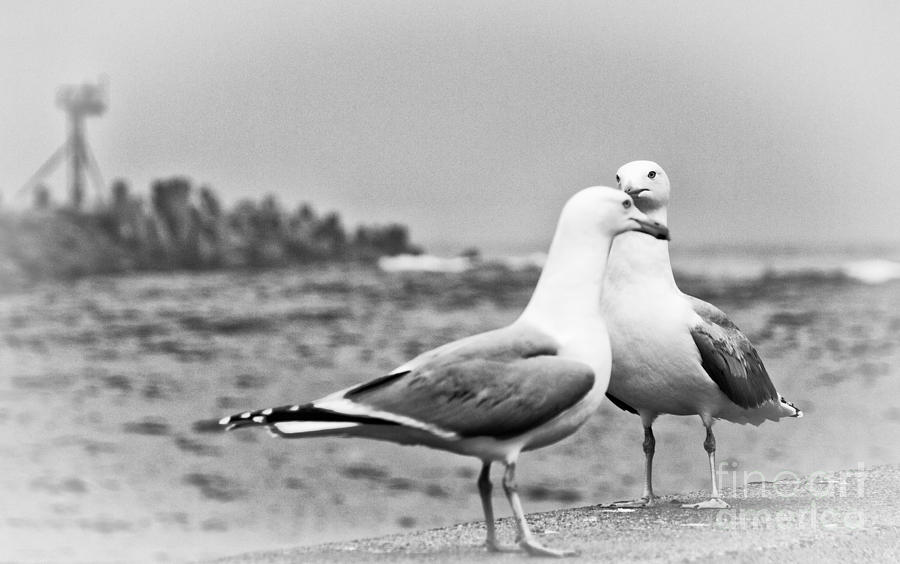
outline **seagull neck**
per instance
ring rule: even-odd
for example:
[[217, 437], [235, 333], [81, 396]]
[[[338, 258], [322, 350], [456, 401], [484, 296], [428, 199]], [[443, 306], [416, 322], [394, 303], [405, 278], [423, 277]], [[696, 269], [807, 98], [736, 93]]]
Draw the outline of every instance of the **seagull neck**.
[[636, 283], [647, 284], [669, 288], [677, 288], [671, 266], [668, 241], [658, 240], [641, 233], [626, 233], [616, 238], [613, 244], [608, 262], [606, 285], [617, 288], [632, 288]]
[[[668, 291], [677, 288], [672, 271], [669, 253], [668, 241], [655, 239], [645, 234], [634, 232], [627, 232], [616, 238], [613, 243], [607, 267], [607, 278], [605, 284], [609, 289], [607, 293], [619, 295], [624, 291], [634, 292], [634, 285], [638, 284], [644, 288], [656, 287]], [[639, 200], [637, 206], [652, 220], [668, 226], [666, 203], [643, 202]]]
[[646, 210], [642, 210], [650, 219], [660, 223], [664, 225], [668, 225], [667, 214], [667, 207], [665, 205], [652, 209]]
[[543, 270], [530, 300], [521, 318], [551, 322], [555, 320], [565, 323], [569, 323], [597, 310], [605, 273], [606, 264], [612, 243], [612, 237], [592, 238], [574, 236], [558, 230], [551, 245]]

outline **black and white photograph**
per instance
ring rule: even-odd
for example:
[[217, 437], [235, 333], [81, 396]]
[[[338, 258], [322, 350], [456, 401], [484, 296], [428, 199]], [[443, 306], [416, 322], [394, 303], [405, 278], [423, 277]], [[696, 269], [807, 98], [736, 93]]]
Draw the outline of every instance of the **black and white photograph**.
[[900, 4], [885, 1], [413, 0], [0, 0], [0, 562], [12, 564], [177, 564], [622, 562], [900, 562]]

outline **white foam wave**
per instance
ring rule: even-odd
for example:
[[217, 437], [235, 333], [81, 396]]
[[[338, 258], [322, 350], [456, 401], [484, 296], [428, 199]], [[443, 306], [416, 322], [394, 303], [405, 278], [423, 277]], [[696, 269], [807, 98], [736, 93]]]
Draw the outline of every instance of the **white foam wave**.
[[895, 262], [883, 259], [870, 259], [850, 262], [842, 265], [841, 272], [848, 277], [867, 284], [882, 284], [894, 280], [900, 279], [900, 263]]
[[498, 257], [495, 261], [509, 269], [514, 270], [524, 270], [532, 268], [543, 268], [547, 257], [546, 253], [540, 252], [536, 252], [526, 255], [521, 255]]
[[708, 257], [698, 253], [692, 255], [673, 257], [673, 267], [677, 275], [703, 279], [735, 282], [757, 280], [768, 276], [783, 277], [802, 277], [808, 279], [832, 280], [836, 278], [844, 278], [867, 284], [877, 285], [900, 279], [900, 262], [883, 258], [859, 258], [844, 256], [825, 256], [816, 254], [762, 257], [756, 256], [721, 255]]
[[432, 272], [455, 273], [466, 271], [472, 267], [472, 261], [467, 257], [439, 257], [425, 254], [417, 255], [401, 254], [401, 255], [381, 257], [378, 261], [379, 268], [386, 272]]
[[[800, 276], [813, 279], [820, 277], [824, 280], [843, 277], [863, 283], [875, 285], [900, 280], [900, 262], [881, 258], [850, 259], [846, 256], [842, 257], [811, 256], [753, 257], [735, 255], [708, 257], [697, 255], [673, 258], [673, 265], [676, 275], [705, 279], [736, 282], [757, 280], [767, 276], [787, 277]], [[385, 272], [414, 272], [461, 273], [481, 265], [500, 265], [511, 270], [541, 269], [546, 261], [546, 253], [536, 252], [531, 254], [498, 256], [484, 260], [464, 256], [442, 257], [431, 255], [401, 255], [379, 258], [378, 267]]]

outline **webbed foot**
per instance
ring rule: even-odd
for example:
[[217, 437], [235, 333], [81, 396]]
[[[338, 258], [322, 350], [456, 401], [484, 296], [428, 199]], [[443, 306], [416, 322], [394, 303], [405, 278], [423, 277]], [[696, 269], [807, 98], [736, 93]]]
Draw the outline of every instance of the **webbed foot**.
[[682, 504], [682, 508], [697, 509], [727, 509], [731, 506], [719, 498], [712, 498], [703, 502], [688, 504]]

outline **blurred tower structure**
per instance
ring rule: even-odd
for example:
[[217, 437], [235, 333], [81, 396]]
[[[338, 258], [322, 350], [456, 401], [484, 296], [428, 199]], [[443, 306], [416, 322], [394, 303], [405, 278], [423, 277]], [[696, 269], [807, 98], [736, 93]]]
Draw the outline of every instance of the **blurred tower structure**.
[[85, 181], [86, 171], [90, 176], [99, 196], [104, 186], [99, 167], [86, 139], [84, 121], [86, 117], [103, 115], [107, 107], [107, 83], [102, 80], [95, 84], [88, 83], [61, 86], [57, 91], [56, 104], [67, 114], [69, 126], [67, 139], [32, 176], [19, 192], [24, 192], [35, 186], [64, 160], [68, 160], [68, 172], [70, 204], [73, 209], [81, 209], [85, 195]]

